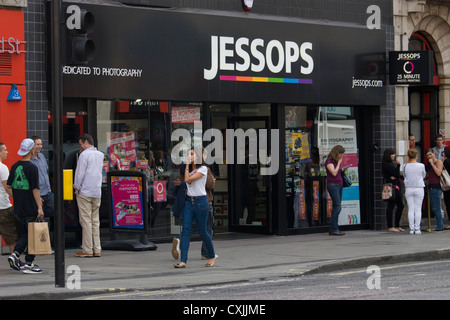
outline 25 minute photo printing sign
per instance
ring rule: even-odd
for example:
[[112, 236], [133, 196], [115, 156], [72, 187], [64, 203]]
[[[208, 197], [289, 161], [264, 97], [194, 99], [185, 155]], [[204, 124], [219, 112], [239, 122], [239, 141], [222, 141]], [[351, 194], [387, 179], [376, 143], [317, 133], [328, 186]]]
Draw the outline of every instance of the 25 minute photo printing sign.
[[389, 76], [390, 84], [394, 85], [398, 85], [402, 84], [407, 85], [429, 85], [433, 84], [433, 55], [432, 51], [409, 51], [405, 52], [389, 52], [389, 61], [390, 69]]

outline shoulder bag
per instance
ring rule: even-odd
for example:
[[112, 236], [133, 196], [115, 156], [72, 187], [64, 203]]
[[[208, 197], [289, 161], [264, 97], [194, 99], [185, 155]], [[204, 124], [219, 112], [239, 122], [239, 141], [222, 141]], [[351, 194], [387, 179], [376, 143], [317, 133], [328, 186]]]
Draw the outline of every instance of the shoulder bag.
[[394, 201], [395, 199], [395, 188], [393, 184], [391, 183], [384, 183], [382, 186], [382, 200], [385, 201]]
[[346, 175], [344, 171], [341, 171], [341, 175], [343, 180], [343, 186], [344, 188], [349, 187], [352, 185], [352, 182], [350, 178]]
[[447, 191], [450, 190], [450, 176], [448, 172], [445, 167], [444, 167], [440, 176], [440, 182], [441, 188], [443, 191]]

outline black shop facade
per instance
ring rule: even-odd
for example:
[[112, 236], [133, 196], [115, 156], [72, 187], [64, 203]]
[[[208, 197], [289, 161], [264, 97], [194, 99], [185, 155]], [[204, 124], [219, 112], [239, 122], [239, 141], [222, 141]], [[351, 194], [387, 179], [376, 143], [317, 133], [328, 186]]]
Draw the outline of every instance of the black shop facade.
[[[95, 24], [81, 36], [95, 44], [95, 48], [81, 64], [71, 48], [77, 36], [72, 30], [64, 29], [66, 48], [63, 61], [64, 137], [68, 151], [81, 133], [87, 132], [94, 136], [96, 147], [105, 154], [104, 165], [105, 186], [107, 172], [124, 171], [142, 171], [147, 176], [149, 216], [149, 239], [170, 238], [180, 233], [180, 221], [170, 213], [175, 197], [173, 180], [177, 178], [184, 148], [203, 146], [207, 151], [210, 165], [216, 176], [213, 205], [215, 233], [230, 232], [273, 234], [279, 235], [327, 231], [331, 214], [331, 200], [326, 190], [324, 161], [332, 147], [340, 143], [346, 150], [344, 161], [353, 184], [344, 190], [340, 224], [343, 229], [373, 228], [373, 189], [372, 145], [373, 125], [380, 107], [386, 104], [385, 61], [385, 31], [368, 29], [364, 26], [341, 26], [268, 16], [252, 16], [245, 13], [221, 14], [216, 11], [189, 10], [185, 9], [171, 10], [74, 3], [82, 12], [87, 11], [95, 17]], [[111, 219], [109, 192], [103, 192], [101, 219]], [[127, 212], [120, 217], [127, 222]], [[341, 39], [352, 39], [343, 45]], [[65, 10], [71, 3], [64, 3]]]

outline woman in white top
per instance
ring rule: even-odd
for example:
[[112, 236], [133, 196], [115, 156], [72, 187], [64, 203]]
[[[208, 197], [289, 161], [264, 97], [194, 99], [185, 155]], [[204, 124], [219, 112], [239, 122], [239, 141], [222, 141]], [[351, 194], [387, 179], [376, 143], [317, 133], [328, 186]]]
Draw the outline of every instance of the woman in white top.
[[422, 213], [422, 206], [424, 195], [424, 189], [425, 185], [424, 180], [426, 176], [425, 166], [421, 163], [417, 163], [417, 151], [414, 149], [408, 149], [408, 156], [411, 161], [403, 166], [403, 172], [405, 187], [405, 195], [408, 206], [408, 215], [410, 231], [410, 234], [421, 234], [420, 225]]
[[[187, 261], [190, 242], [190, 237], [192, 229], [192, 222], [195, 217], [198, 230], [203, 242], [206, 246], [209, 254], [208, 261], [205, 266], [210, 267], [214, 266], [216, 257], [210, 235], [208, 234], [206, 225], [209, 212], [209, 205], [205, 188], [207, 179], [208, 170], [205, 164], [202, 156], [197, 155], [194, 149], [191, 149], [187, 157], [184, 180], [187, 185], [187, 193], [182, 222], [182, 233], [180, 246], [181, 252], [181, 261], [173, 266], [176, 268], [185, 268]], [[196, 164], [201, 160], [201, 164]]]

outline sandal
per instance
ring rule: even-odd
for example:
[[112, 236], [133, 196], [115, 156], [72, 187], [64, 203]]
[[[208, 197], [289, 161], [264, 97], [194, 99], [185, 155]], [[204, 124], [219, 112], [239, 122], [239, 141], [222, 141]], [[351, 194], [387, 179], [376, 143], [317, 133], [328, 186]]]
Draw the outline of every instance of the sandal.
[[174, 264], [174, 268], [186, 268], [186, 263], [182, 262]]
[[213, 267], [215, 263], [215, 259], [216, 261], [217, 256], [214, 258], [209, 260], [205, 265], [205, 267]]

